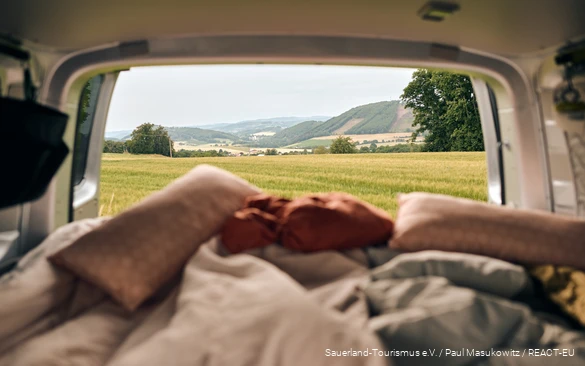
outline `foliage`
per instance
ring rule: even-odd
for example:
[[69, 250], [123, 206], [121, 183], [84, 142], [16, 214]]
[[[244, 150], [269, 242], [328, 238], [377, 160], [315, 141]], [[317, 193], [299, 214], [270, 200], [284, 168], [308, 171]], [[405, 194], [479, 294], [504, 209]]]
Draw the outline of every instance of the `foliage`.
[[221, 149], [217, 150], [210, 150], [206, 151], [200, 150], [187, 150], [181, 149], [173, 154], [173, 158], [182, 158], [205, 157], [223, 157], [230, 156], [230, 153]]
[[126, 150], [126, 146], [125, 142], [121, 141], [106, 140], [104, 143], [103, 152], [106, 153], [124, 153]]
[[359, 150], [359, 153], [370, 153], [370, 151], [369, 147], [365, 146], [361, 146]]
[[408, 144], [399, 144], [391, 146], [381, 146], [377, 147], [376, 152], [377, 153], [404, 153], [419, 152], [423, 151], [423, 149], [424, 145], [420, 144], [417, 144], [412, 143]]
[[377, 150], [377, 144], [374, 142], [371, 143], [369, 148], [370, 152], [375, 153]]
[[267, 149], [265, 153], [265, 155], [278, 155], [278, 151], [275, 149]]
[[441, 71], [433, 71], [421, 69], [413, 72], [413, 77], [401, 96], [405, 106], [412, 109], [415, 118], [413, 124], [416, 129], [412, 136], [413, 141], [420, 134], [424, 132], [428, 133], [425, 139], [425, 151], [483, 151], [484, 147], [480, 119], [474, 92], [471, 82], [468, 76]]
[[[83, 149], [84, 145], [84, 141], [87, 142], [91, 132], [92, 120], [89, 115], [91, 100], [96, 100], [99, 89], [95, 85], [99, 85], [100, 79], [96, 78], [92, 78], [82, 88], [79, 102], [77, 119], [76, 124], [74, 150]], [[82, 154], [73, 154], [73, 162], [74, 170], [83, 169], [85, 154], [81, 153]]]
[[192, 127], [168, 127], [167, 130], [169, 135], [173, 141], [185, 141], [193, 143], [205, 143], [228, 142], [242, 142], [240, 138], [232, 134], [218, 131]]
[[285, 152], [280, 155], [306, 155], [309, 153], [304, 151], [306, 151], [306, 149], [302, 152], [298, 151], [295, 151]]
[[319, 146], [312, 150], [313, 154], [326, 154], [328, 153], [328, 149], [324, 146]]
[[348, 154], [357, 152], [355, 145], [351, 138], [347, 136], [340, 136], [334, 140], [330, 147], [330, 152], [333, 154]]
[[166, 156], [170, 156], [173, 147], [173, 143], [167, 131], [161, 126], [156, 126], [151, 123], [144, 123], [136, 128], [131, 135], [131, 139], [126, 142], [127, 147], [129, 152], [135, 154], [158, 154]]
[[417, 191], [445, 194], [485, 201], [487, 197], [485, 152], [460, 153], [405, 154], [361, 154], [339, 155], [332, 154], [300, 156], [250, 157], [175, 159], [158, 156], [123, 154], [103, 154], [100, 190], [101, 215], [116, 214], [129, 207], [153, 192], [161, 189], [178, 177], [200, 164], [210, 164], [227, 170], [249, 181], [268, 193], [291, 198], [315, 192], [346, 192], [388, 211], [393, 216], [397, 211], [396, 194]]
[[78, 119], [80, 122], [80, 124], [86, 123], [89, 115], [88, 109], [90, 104], [90, 99], [92, 92], [92, 83], [95, 82], [94, 79], [90, 79], [84, 86], [81, 93], [79, 106]]

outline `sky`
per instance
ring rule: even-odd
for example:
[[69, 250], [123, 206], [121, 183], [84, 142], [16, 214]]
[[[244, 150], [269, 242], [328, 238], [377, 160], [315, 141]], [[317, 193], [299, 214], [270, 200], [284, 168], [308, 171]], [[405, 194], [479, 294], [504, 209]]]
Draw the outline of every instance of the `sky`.
[[112, 97], [106, 131], [130, 130], [145, 122], [166, 126], [195, 126], [216, 123], [227, 123], [264, 118], [298, 116], [336, 116], [354, 107], [369, 103], [399, 99], [403, 89], [410, 81], [413, 69], [377, 67], [313, 65], [198, 65], [194, 66], [165, 66], [133, 68], [120, 74]]

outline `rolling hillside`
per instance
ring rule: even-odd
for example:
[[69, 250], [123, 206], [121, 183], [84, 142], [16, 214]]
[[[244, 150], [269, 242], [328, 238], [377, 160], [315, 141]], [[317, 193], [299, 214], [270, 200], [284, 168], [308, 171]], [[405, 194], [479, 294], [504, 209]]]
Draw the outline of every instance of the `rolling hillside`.
[[278, 117], [266, 119], [249, 120], [233, 123], [222, 123], [198, 126], [198, 127], [208, 129], [229, 133], [244, 137], [261, 132], [273, 132], [277, 133], [285, 129], [292, 127], [301, 122], [312, 120], [315, 121], [324, 121], [329, 119], [332, 117], [322, 116], [312, 116], [310, 117]]
[[105, 139], [108, 140], [115, 140], [113, 141], [119, 140], [123, 140], [127, 138], [132, 132], [132, 130], [121, 130], [119, 131], [114, 131], [106, 132], [105, 135]]
[[[397, 133], [401, 132], [406, 133], [413, 132], [412, 123], [414, 118], [411, 111], [404, 108], [398, 100], [367, 104], [353, 108], [336, 117], [330, 118], [321, 116], [311, 117], [280, 117], [237, 122], [238, 123], [223, 123], [192, 127], [166, 127], [173, 141], [180, 141], [192, 146], [214, 143], [232, 143], [263, 148], [276, 148], [295, 144], [320, 137], [326, 137], [330, 140], [337, 135], [367, 135]], [[106, 133], [106, 139], [116, 139], [121, 140], [128, 139], [131, 131], [115, 131]], [[307, 146], [318, 146], [324, 143], [320, 141], [309, 141]]]
[[260, 146], [265, 147], [284, 146], [311, 139], [315, 137], [337, 135], [343, 134], [344, 135], [379, 134], [403, 132], [411, 132], [413, 119], [412, 112], [401, 106], [398, 100], [373, 103], [353, 108], [338, 116], [321, 123], [317, 121], [311, 121], [303, 122], [295, 126], [287, 128], [277, 133], [272, 137], [263, 139]]
[[[198, 144], [222, 142], [242, 142], [241, 138], [235, 135], [228, 133], [194, 127], [165, 127], [173, 141], [183, 141], [192, 144]], [[130, 139], [132, 131], [128, 130], [129, 131], [118, 131], [106, 132], [105, 139], [108, 140], [121, 141]]]
[[414, 116], [412, 110], [404, 108], [402, 105], [400, 105], [397, 112], [397, 118], [396, 122], [392, 126], [390, 132], [394, 133], [399, 132], [410, 132], [414, 131], [412, 124], [414, 120]]
[[368, 134], [385, 133], [390, 132], [394, 123], [397, 119], [397, 114], [399, 107], [399, 101], [381, 102], [373, 103], [356, 107], [342, 114], [327, 121], [314, 130], [318, 135], [345, 134]]
[[314, 136], [312, 131], [323, 123], [322, 121], [305, 121], [283, 130], [268, 138], [261, 140], [258, 145], [262, 147], [280, 147], [289, 145], [296, 142], [306, 140], [311, 138]]
[[219, 142], [240, 142], [240, 137], [231, 134], [223, 132], [193, 127], [165, 127], [173, 141], [185, 141], [193, 144]]

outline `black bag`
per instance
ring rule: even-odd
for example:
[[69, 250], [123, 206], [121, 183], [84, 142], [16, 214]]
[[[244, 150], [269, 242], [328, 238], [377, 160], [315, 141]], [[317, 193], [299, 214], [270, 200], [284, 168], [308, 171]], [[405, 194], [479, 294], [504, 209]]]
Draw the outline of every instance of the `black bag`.
[[0, 208], [7, 207], [39, 198], [46, 190], [52, 178], [62, 163], [69, 151], [62, 139], [69, 116], [56, 110], [38, 104], [31, 100], [19, 100], [8, 98], [0, 98]]

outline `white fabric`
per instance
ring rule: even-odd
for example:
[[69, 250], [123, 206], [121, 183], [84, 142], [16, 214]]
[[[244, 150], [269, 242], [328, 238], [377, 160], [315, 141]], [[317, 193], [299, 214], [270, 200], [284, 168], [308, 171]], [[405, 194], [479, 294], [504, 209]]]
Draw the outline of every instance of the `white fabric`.
[[[20, 366], [101, 365], [236, 365], [387, 365], [385, 357], [328, 357], [327, 351], [382, 349], [377, 336], [367, 328], [368, 313], [365, 296], [355, 288], [368, 282], [368, 270], [358, 250], [346, 253], [324, 252], [303, 255], [275, 246], [245, 254], [221, 256], [221, 247], [215, 238], [201, 247], [187, 265], [179, 285], [158, 299], [154, 299], [134, 313], [129, 313], [108, 299], [104, 299], [50, 330], [43, 332], [0, 355], [0, 365]], [[76, 305], [64, 301], [62, 305], [79, 309]], [[86, 301], [78, 296], [77, 301]]]
[[56, 268], [47, 261], [46, 257], [67, 246], [81, 236], [102, 224], [108, 218], [98, 218], [79, 221], [65, 226], [57, 230], [52, 234], [39, 246], [23, 257], [12, 271], [0, 277], [0, 354], [5, 350], [31, 336], [47, 329], [62, 320], [62, 314], [56, 311], [51, 312], [56, 306], [63, 303], [72, 293], [77, 281], [70, 273]]

